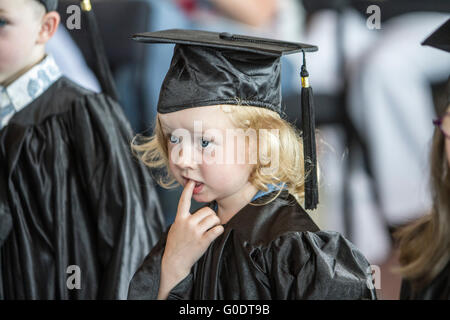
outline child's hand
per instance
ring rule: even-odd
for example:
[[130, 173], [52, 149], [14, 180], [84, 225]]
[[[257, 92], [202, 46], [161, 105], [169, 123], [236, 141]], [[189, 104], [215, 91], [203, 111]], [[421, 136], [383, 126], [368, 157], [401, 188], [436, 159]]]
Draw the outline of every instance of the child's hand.
[[191, 203], [191, 199], [195, 184], [192, 180], [189, 180], [184, 189], [179, 202], [177, 212], [176, 218], [169, 231], [163, 256], [161, 266], [161, 280], [158, 298], [165, 299], [172, 288], [189, 274], [192, 267], [203, 254], [212, 242], [223, 233], [224, 229], [220, 224], [220, 220], [214, 211], [207, 207], [202, 208], [191, 215], [189, 211]]

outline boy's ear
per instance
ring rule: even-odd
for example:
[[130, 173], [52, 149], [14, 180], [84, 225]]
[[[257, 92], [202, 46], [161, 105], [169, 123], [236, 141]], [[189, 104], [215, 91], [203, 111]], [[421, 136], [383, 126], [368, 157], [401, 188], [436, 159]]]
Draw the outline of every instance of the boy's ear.
[[39, 33], [39, 35], [37, 41], [38, 44], [46, 44], [52, 37], [56, 31], [59, 25], [61, 19], [59, 13], [55, 11], [51, 11], [47, 13], [46, 13], [42, 19], [41, 29]]

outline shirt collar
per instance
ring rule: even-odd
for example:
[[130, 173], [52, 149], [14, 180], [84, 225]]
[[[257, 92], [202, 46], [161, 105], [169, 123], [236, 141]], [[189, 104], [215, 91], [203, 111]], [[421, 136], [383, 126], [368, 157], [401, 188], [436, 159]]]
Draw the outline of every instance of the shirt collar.
[[[259, 190], [252, 199], [251, 202], [252, 202], [266, 195], [275, 191], [279, 191], [281, 189], [286, 189], [285, 184], [281, 183], [277, 183], [279, 184], [267, 184], [268, 189], [267, 191]], [[216, 212], [217, 212], [218, 206], [216, 201], [214, 200], [212, 204], [212, 209]]]
[[252, 202], [263, 196], [264, 196], [275, 191], [279, 191], [280, 189], [284, 189], [283, 184], [284, 183], [280, 183], [276, 184], [267, 184], [268, 189], [267, 191], [259, 190], [252, 199], [251, 202]]
[[43, 60], [17, 79], [15, 81], [5, 88], [0, 87], [0, 92], [3, 89], [9, 99], [15, 110], [15, 112], [18, 112], [36, 99], [50, 87], [55, 81], [59, 79], [62, 75], [52, 56], [48, 55]]

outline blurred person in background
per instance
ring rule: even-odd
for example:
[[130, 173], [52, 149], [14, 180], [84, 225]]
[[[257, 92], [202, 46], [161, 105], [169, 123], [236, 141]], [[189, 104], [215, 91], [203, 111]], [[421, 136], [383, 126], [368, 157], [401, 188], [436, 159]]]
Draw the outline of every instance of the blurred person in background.
[[[373, 171], [374, 180], [365, 172], [362, 157], [351, 175], [344, 178], [340, 173], [344, 162], [349, 160], [338, 130], [321, 127], [322, 139], [330, 145], [330, 150], [325, 150], [321, 160], [322, 174], [328, 183], [322, 187], [324, 217], [322, 226], [343, 232], [343, 214], [350, 215], [353, 227], [347, 235], [364, 253], [372, 264], [380, 265], [382, 272], [381, 279], [396, 284], [391, 288], [385, 285], [386, 293], [382, 298], [397, 298], [401, 279], [391, 277], [390, 266], [396, 263], [392, 258], [394, 245], [391, 233], [394, 229], [424, 215], [430, 207], [431, 203], [426, 187], [426, 156], [432, 130], [429, 120], [434, 114], [434, 106], [430, 84], [444, 81], [450, 72], [450, 59], [442, 52], [420, 46], [420, 42], [438, 25], [447, 19], [450, 15], [437, 12], [424, 12], [404, 13], [381, 23], [381, 29], [369, 29], [364, 15], [349, 7], [339, 13], [334, 10], [322, 10], [311, 16], [302, 41], [316, 43], [320, 51], [308, 61], [308, 68], [315, 78], [311, 80], [315, 93], [332, 94], [346, 89], [348, 99], [346, 108], [356, 129], [367, 145], [369, 158]], [[342, 201], [342, 180], [350, 184], [353, 211], [337, 214], [335, 209]], [[340, 65], [336, 52], [338, 47], [342, 50], [344, 65]], [[338, 44], [336, 29], [340, 24], [343, 37]], [[348, 87], [343, 87], [344, 79], [348, 79]]]
[[[435, 128], [432, 142], [430, 162], [430, 181], [433, 205], [428, 213], [397, 231], [395, 235], [399, 243], [399, 254], [400, 266], [398, 270], [403, 277], [400, 299], [435, 299], [450, 300], [450, 294], [450, 176], [449, 172], [450, 156], [450, 76], [447, 82], [446, 91], [442, 106], [437, 106], [439, 118], [433, 121]], [[450, 52], [450, 18], [442, 26], [422, 43]]]
[[433, 200], [433, 206], [431, 212], [399, 230], [396, 234], [399, 240], [399, 257], [401, 266], [399, 270], [404, 278], [400, 295], [400, 299], [439, 299], [450, 300], [450, 294], [450, 176], [449, 172], [450, 154], [450, 103], [445, 112], [440, 114], [433, 137], [431, 156], [431, 184]]

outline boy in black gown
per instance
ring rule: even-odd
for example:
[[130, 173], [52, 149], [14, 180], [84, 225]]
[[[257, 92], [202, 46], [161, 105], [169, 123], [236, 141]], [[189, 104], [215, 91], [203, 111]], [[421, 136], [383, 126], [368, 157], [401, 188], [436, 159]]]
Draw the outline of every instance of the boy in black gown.
[[57, 29], [60, 18], [56, 12], [57, 0], [1, 0], [0, 5], [0, 299], [126, 299], [130, 278], [161, 234], [164, 222], [152, 181], [145, 168], [134, 159], [130, 151], [131, 129], [118, 104], [107, 95], [94, 93], [80, 87], [61, 75], [51, 56], [45, 55], [45, 45]]

